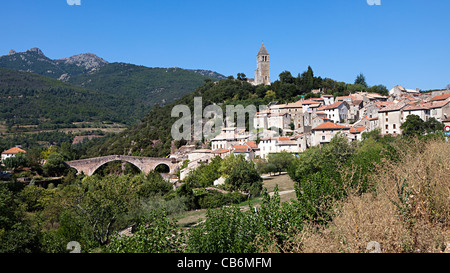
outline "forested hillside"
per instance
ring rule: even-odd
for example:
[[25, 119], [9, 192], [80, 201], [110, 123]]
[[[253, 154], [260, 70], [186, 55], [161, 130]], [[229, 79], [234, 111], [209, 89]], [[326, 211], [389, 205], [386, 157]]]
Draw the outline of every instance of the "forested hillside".
[[[106, 93], [115, 94], [124, 96], [127, 100], [132, 101], [136, 104], [137, 108], [141, 105], [148, 107], [158, 104], [165, 104], [170, 103], [193, 91], [199, 86], [203, 84], [205, 79], [215, 79], [212, 77], [202, 75], [193, 71], [177, 68], [152, 68], [123, 63], [111, 63], [92, 73], [85, 73], [70, 77], [69, 82], [90, 89]], [[143, 112], [139, 114], [141, 118], [149, 112]], [[134, 109], [139, 112], [139, 109]]]
[[74, 122], [101, 121], [106, 121], [124, 123], [131, 123], [130, 117], [133, 113], [131, 102], [124, 101], [117, 95], [88, 90], [84, 88], [50, 78], [31, 73], [0, 68], [0, 121], [3, 121], [7, 126], [28, 125], [37, 125], [44, 129], [52, 128], [52, 125], [63, 124], [70, 124]]

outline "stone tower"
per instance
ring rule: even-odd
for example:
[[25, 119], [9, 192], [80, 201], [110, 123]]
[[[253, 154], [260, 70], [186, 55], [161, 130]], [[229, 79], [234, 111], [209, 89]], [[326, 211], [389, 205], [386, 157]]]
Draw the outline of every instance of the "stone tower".
[[255, 84], [258, 85], [260, 84], [269, 85], [271, 84], [270, 77], [270, 63], [269, 54], [266, 48], [263, 42], [257, 56], [257, 68], [255, 71]]

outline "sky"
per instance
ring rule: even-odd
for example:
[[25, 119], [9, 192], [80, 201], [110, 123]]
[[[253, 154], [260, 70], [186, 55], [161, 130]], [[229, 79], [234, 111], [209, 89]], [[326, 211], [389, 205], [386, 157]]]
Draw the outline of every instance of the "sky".
[[[271, 80], [275, 82], [282, 71], [290, 71], [294, 77], [311, 66], [316, 76], [352, 83], [359, 73], [363, 73], [369, 85], [383, 84], [389, 89], [398, 84], [411, 89], [419, 88], [423, 90], [442, 89], [450, 82], [450, 0], [379, 0], [380, 5], [368, 5], [377, 0], [279, 0], [275, 1], [257, 0], [226, 1], [220, 0], [119, 0], [0, 0], [0, 55], [6, 55], [11, 48], [19, 52], [35, 47], [40, 48], [48, 58], [57, 59], [88, 52], [95, 54], [109, 62], [122, 62], [153, 67], [174, 67], [212, 70], [227, 76], [243, 73], [253, 79], [256, 67], [256, 55], [263, 41], [270, 55]], [[81, 5], [69, 5], [69, 3], [79, 1]]]

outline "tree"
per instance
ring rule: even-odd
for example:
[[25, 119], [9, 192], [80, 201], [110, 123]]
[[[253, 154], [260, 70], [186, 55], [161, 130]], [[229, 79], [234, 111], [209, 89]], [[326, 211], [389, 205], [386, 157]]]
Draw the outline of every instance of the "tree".
[[289, 71], [284, 71], [279, 74], [280, 81], [283, 83], [293, 84], [295, 83], [295, 79]]
[[43, 167], [44, 173], [49, 176], [58, 176], [63, 175], [64, 171], [69, 167], [65, 164], [64, 158], [61, 154], [57, 153], [53, 153], [48, 156], [48, 157], [46, 162]]
[[206, 221], [190, 229], [188, 234], [189, 238], [188, 241], [187, 252], [194, 253], [255, 253], [257, 249], [255, 247], [254, 241], [258, 233], [258, 222], [254, 219], [252, 211], [246, 212], [241, 211], [239, 207], [235, 206], [228, 206], [217, 209], [207, 211]]
[[309, 65], [307, 71], [303, 72], [300, 77], [298, 77], [296, 81], [297, 83], [297, 87], [300, 89], [301, 93], [305, 94], [311, 92], [311, 91], [314, 87], [314, 74], [312, 69]]
[[25, 154], [21, 153], [19, 153], [14, 156], [8, 158], [3, 161], [3, 162], [6, 168], [9, 169], [13, 170], [14, 169], [19, 169], [25, 167], [26, 167], [29, 165]]
[[365, 76], [361, 73], [356, 77], [355, 82], [355, 84], [359, 85], [358, 84], [363, 86], [367, 88], [368, 86], [366, 82]]
[[240, 190], [249, 193], [253, 196], [257, 196], [261, 193], [262, 187], [262, 179], [255, 167], [253, 162], [242, 159], [231, 171], [231, 172], [225, 181], [225, 185], [230, 187], [231, 190]]
[[419, 116], [415, 115], [408, 115], [405, 121], [400, 127], [402, 131], [402, 134], [407, 137], [416, 136], [422, 135], [425, 131], [425, 126], [424, 122]]
[[180, 231], [175, 222], [167, 217], [165, 213], [153, 210], [146, 218], [142, 218], [136, 227], [137, 231], [134, 232], [132, 236], [121, 236], [117, 234], [113, 237], [111, 241], [106, 247], [106, 251], [112, 253], [170, 253], [181, 252], [184, 247], [184, 235]]
[[247, 81], [247, 78], [245, 74], [243, 73], [238, 73], [237, 75], [237, 79], [241, 81]]
[[274, 100], [276, 98], [276, 94], [273, 90], [270, 90], [266, 91], [264, 99], [270, 102]]
[[283, 171], [287, 171], [294, 158], [295, 157], [291, 154], [285, 151], [284, 151], [280, 153], [273, 153], [268, 155], [268, 163], [274, 165], [276, 169], [276, 173], [277, 172], [281, 173]]
[[444, 124], [438, 121], [433, 117], [430, 117], [425, 123], [424, 121], [424, 126], [426, 133], [434, 133], [440, 131], [442, 131], [444, 128]]
[[101, 245], [105, 245], [110, 238], [113, 227], [118, 218], [128, 212], [130, 206], [135, 200], [137, 187], [135, 186], [135, 182], [127, 176], [119, 176], [121, 177], [111, 176], [100, 178], [97, 176], [91, 176], [83, 179], [77, 190], [72, 201], [72, 207], [87, 221], [91, 228], [94, 237]]

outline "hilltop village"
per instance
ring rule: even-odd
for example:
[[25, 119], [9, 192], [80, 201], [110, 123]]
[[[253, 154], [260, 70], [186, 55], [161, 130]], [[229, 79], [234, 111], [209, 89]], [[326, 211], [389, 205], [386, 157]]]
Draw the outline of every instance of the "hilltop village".
[[[450, 90], [443, 90], [426, 93], [422, 93], [418, 90], [410, 89], [397, 85], [389, 91], [389, 96], [384, 96], [377, 93], [356, 92], [347, 96], [337, 96], [321, 94], [321, 90], [313, 90], [315, 94], [320, 94], [319, 98], [302, 99], [294, 103], [280, 104], [276, 102], [270, 102], [265, 111], [257, 112], [253, 119], [255, 130], [249, 132], [245, 129], [228, 125], [208, 143], [208, 148], [197, 149], [195, 145], [185, 145], [169, 156], [180, 161], [188, 160], [188, 166], [181, 170], [179, 179], [183, 180], [191, 170], [217, 156], [224, 158], [232, 153], [243, 155], [248, 161], [257, 158], [265, 159], [272, 153], [288, 152], [294, 154], [298, 154], [313, 146], [327, 144], [337, 133], [344, 134], [351, 141], [360, 141], [363, 133], [379, 129], [382, 135], [388, 134], [395, 135], [402, 134], [401, 126], [406, 119], [408, 115], [417, 115], [424, 121], [433, 118], [447, 126], [450, 122]], [[269, 54], [263, 43], [257, 55], [257, 68], [255, 72], [255, 79], [246, 80], [255, 85], [261, 84], [270, 85]]]

